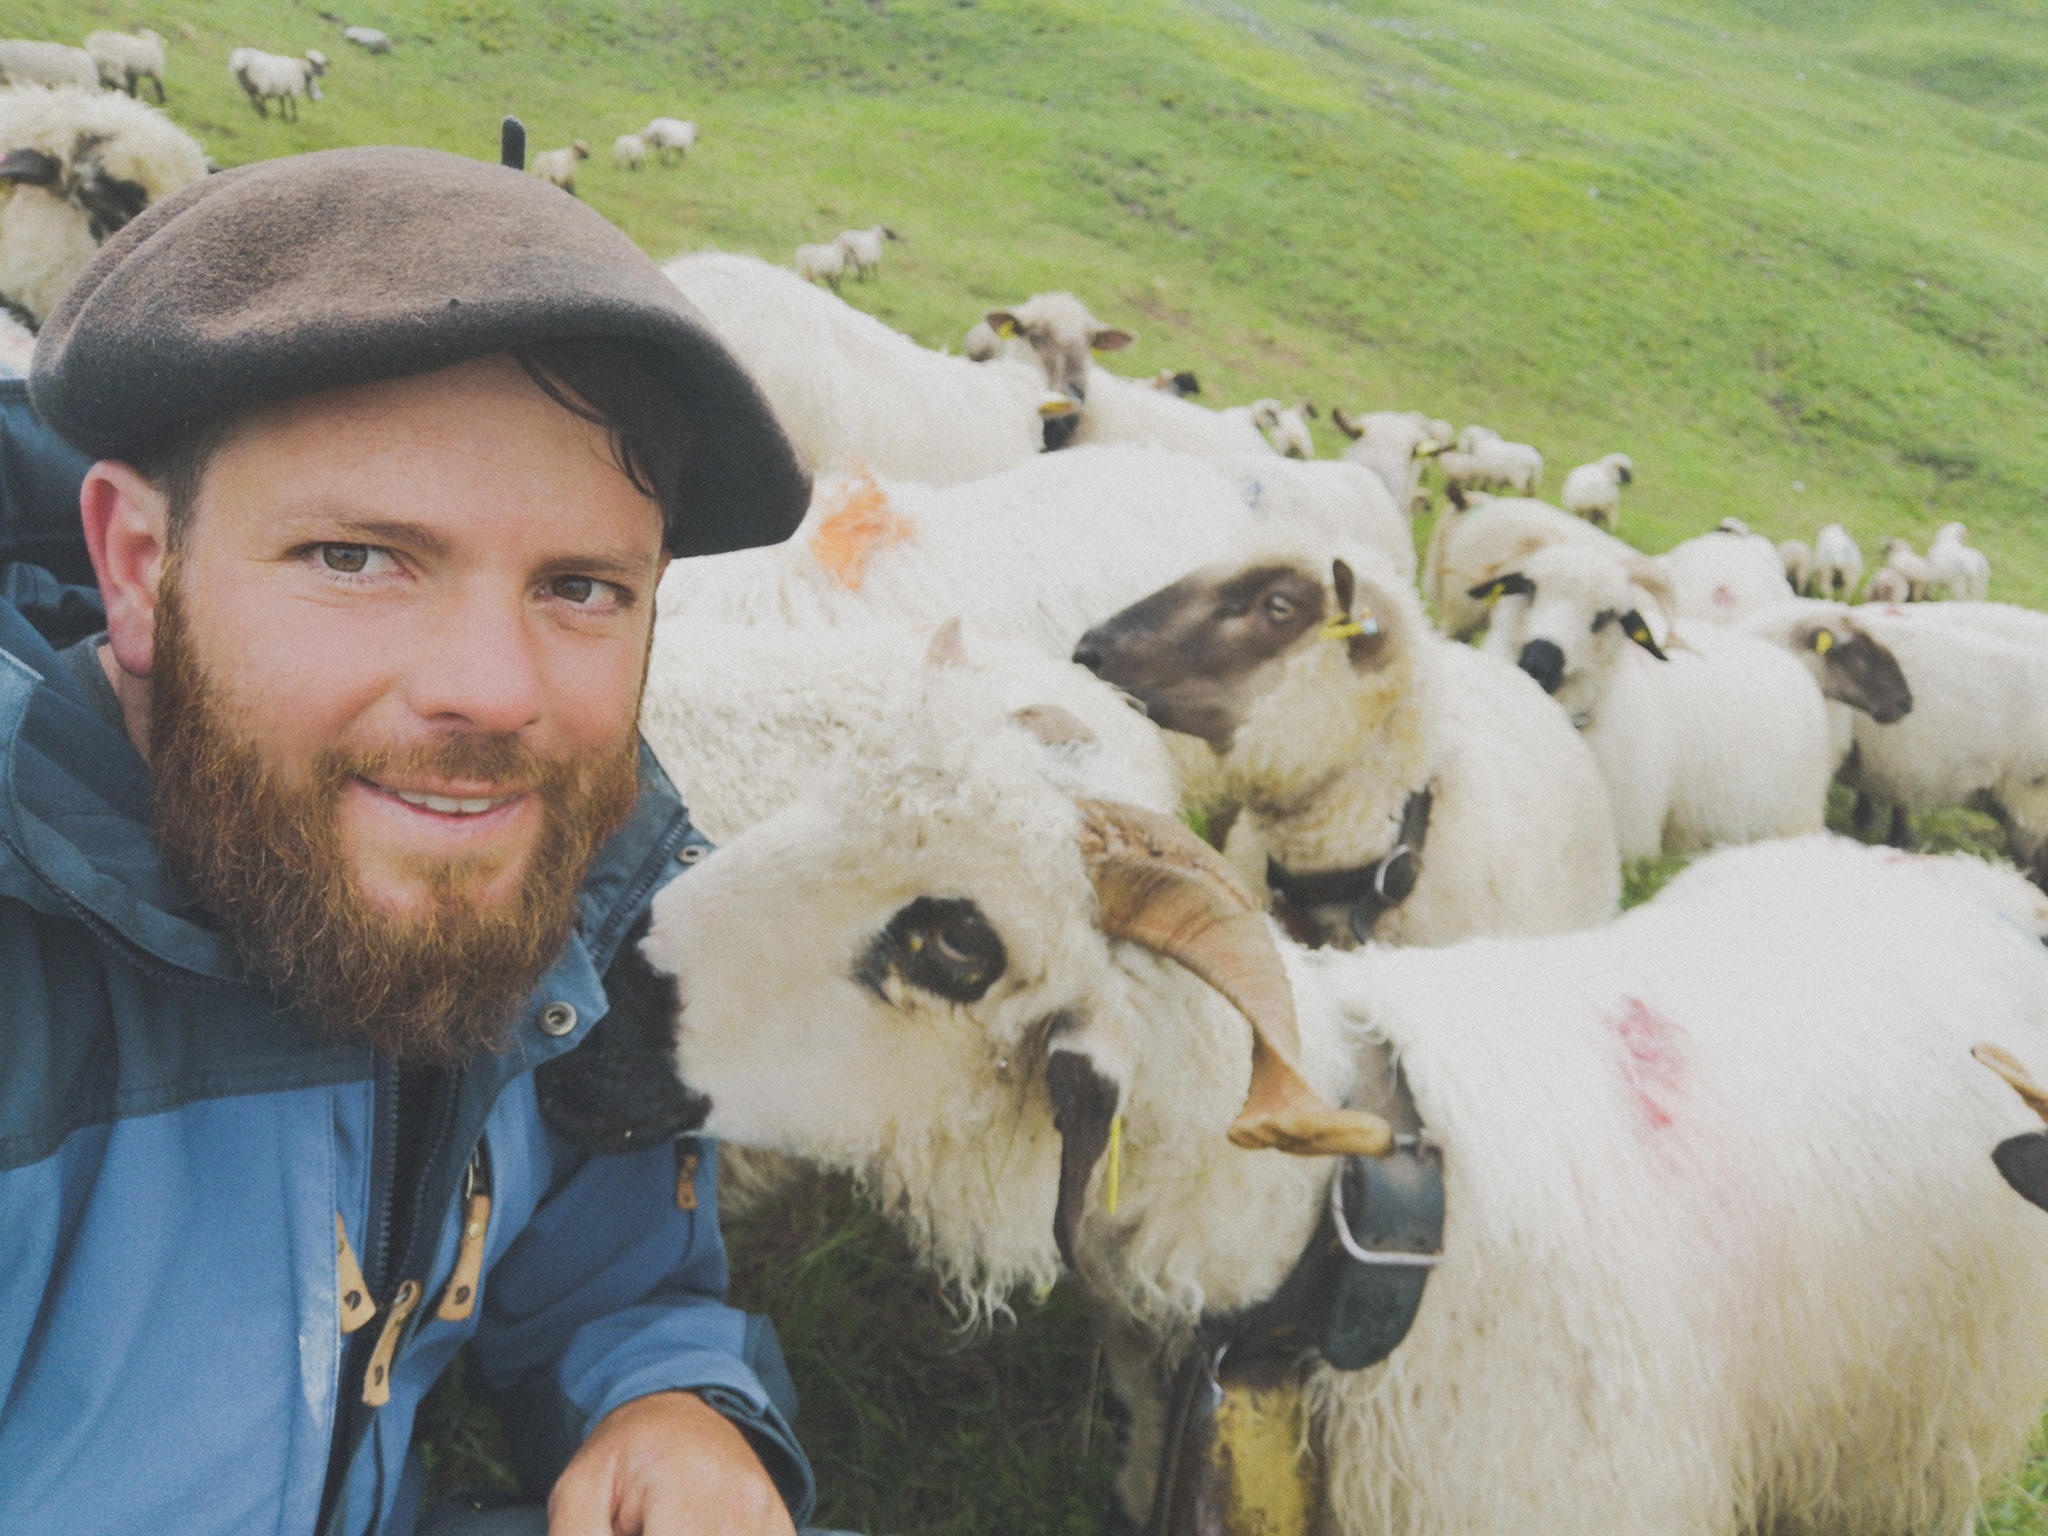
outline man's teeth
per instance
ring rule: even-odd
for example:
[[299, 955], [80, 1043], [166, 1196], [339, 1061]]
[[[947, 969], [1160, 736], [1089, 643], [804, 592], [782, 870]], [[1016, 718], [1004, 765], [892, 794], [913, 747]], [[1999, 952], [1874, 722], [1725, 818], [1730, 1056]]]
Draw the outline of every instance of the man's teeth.
[[477, 815], [506, 802], [500, 799], [484, 798], [459, 798], [395, 790], [388, 791], [406, 803], [443, 814]]

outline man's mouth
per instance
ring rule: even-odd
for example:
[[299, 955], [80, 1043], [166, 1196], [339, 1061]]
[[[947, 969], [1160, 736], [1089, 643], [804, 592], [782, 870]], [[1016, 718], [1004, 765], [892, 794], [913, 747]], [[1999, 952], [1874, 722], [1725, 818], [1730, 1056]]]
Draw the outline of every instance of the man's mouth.
[[455, 795], [395, 787], [366, 779], [361, 781], [369, 788], [414, 807], [443, 815], [462, 817], [470, 817], [483, 815], [523, 798], [526, 792], [522, 790], [492, 795]]

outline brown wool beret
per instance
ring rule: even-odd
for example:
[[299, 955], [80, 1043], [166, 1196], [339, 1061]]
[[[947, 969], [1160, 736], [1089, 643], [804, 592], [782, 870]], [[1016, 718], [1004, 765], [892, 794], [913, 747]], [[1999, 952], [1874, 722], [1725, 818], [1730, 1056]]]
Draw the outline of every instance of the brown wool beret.
[[781, 541], [797, 527], [808, 501], [808, 476], [760, 392], [699, 313], [625, 235], [577, 199], [531, 176], [443, 152], [398, 146], [330, 150], [262, 162], [205, 178], [143, 212], [105, 245], [49, 317], [36, 346], [29, 390], [38, 413], [61, 435], [90, 456], [120, 458], [181, 427], [261, 403], [376, 379], [421, 373], [529, 343], [565, 338], [618, 337], [653, 343], [674, 360], [683, 384], [674, 401], [675, 418], [691, 447], [666, 543], [677, 554], [705, 554]]

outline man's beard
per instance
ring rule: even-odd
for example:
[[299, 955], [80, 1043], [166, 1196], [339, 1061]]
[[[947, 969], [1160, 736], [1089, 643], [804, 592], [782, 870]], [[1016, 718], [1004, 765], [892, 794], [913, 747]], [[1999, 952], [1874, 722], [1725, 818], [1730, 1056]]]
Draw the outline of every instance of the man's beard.
[[[510, 735], [467, 734], [399, 753], [323, 752], [310, 764], [303, 783], [282, 783], [256, 744], [238, 729], [222, 691], [194, 649], [172, 561], [166, 566], [156, 618], [150, 740], [156, 837], [172, 867], [224, 926], [244, 961], [332, 1037], [362, 1040], [401, 1063], [448, 1065], [505, 1042], [519, 1005], [558, 955], [572, 929], [577, 891], [599, 846], [629, 816], [635, 800], [637, 735], [629, 730], [615, 750], [578, 764], [544, 759]], [[368, 903], [358, 889], [338, 831], [340, 796], [353, 779], [409, 778], [522, 786], [541, 801], [542, 830], [518, 891], [500, 910], [477, 911], [470, 893], [502, 869], [499, 857], [436, 861], [418, 871], [430, 897], [425, 913], [399, 918]]]

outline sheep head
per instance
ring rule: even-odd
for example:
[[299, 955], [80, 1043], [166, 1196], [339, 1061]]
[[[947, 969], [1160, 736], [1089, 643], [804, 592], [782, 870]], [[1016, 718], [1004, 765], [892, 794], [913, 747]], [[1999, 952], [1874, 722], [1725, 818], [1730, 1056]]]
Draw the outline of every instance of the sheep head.
[[1249, 1158], [1251, 1146], [1312, 1153], [1382, 1149], [1386, 1127], [1371, 1116], [1328, 1108], [1305, 1081], [1287, 979], [1270, 930], [1215, 854], [1163, 813], [1075, 793], [1050, 769], [1068, 732], [1059, 714], [994, 713], [970, 673], [955, 686], [940, 666], [926, 708], [821, 776], [810, 797], [748, 831], [658, 897], [645, 954], [678, 978], [677, 1072], [709, 1100], [708, 1131], [855, 1172], [971, 1307], [994, 1309], [1016, 1285], [1045, 1286], [1069, 1260], [1118, 1117], [1128, 1118], [1133, 1148], [1172, 1139], [1199, 1158]]
[[1646, 602], [1660, 605], [1667, 617], [1676, 607], [1668, 574], [1649, 558], [1555, 543], [1535, 550], [1512, 569], [1471, 588], [1470, 597], [1495, 603], [1484, 648], [1523, 669], [1575, 717], [1590, 712], [1615, 668], [1628, 663], [1631, 647], [1662, 661], [1667, 658], [1658, 634], [1644, 614]]
[[1758, 613], [1746, 627], [1790, 651], [1806, 665], [1825, 697], [1867, 714], [1880, 724], [1893, 724], [1911, 711], [1913, 701], [1909, 684], [1895, 654], [1859, 621], [1851, 605], [1815, 600], [1791, 600]]
[[1018, 338], [1029, 346], [1044, 370], [1048, 387], [1077, 401], [1085, 400], [1088, 371], [1093, 353], [1128, 348], [1137, 338], [1127, 330], [1103, 325], [1078, 298], [1067, 292], [1036, 294], [1022, 304], [987, 312], [984, 322], [1002, 339]]

